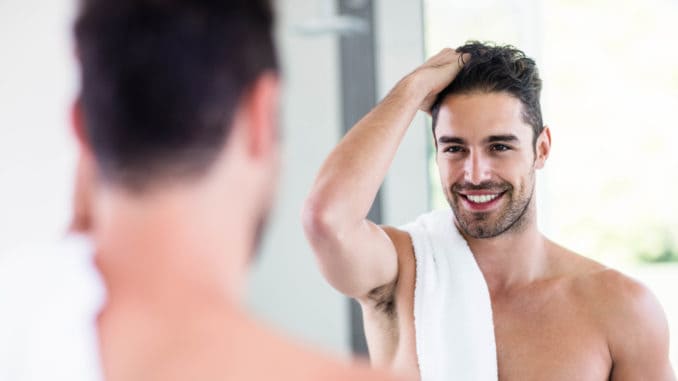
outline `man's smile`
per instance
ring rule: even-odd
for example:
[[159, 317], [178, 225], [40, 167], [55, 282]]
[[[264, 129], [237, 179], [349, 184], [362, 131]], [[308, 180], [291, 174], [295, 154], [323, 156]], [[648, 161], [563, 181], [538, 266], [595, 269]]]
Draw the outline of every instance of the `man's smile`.
[[465, 209], [475, 212], [482, 212], [490, 210], [498, 204], [505, 192], [496, 192], [490, 193], [486, 191], [482, 192], [475, 191], [473, 192], [456, 193], [460, 196]]

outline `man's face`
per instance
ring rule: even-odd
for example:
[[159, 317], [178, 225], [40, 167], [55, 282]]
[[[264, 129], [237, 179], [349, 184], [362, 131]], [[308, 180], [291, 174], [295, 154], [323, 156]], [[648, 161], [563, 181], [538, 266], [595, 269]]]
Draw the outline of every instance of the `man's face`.
[[437, 162], [444, 191], [462, 232], [473, 238], [492, 238], [505, 232], [518, 231], [531, 217], [531, 204], [535, 183], [535, 169], [544, 162], [535, 162], [532, 127], [524, 122], [521, 115], [523, 105], [518, 99], [505, 92], [475, 92], [448, 96], [441, 105], [435, 131], [437, 146]]

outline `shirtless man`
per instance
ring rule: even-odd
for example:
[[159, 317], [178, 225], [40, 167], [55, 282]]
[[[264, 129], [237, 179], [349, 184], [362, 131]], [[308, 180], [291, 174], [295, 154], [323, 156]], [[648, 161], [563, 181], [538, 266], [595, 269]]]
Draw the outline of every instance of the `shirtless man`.
[[415, 284], [414, 246], [407, 231], [374, 224], [365, 218], [401, 140], [418, 109], [432, 113], [436, 158], [443, 188], [454, 215], [450, 219], [467, 242], [488, 287], [493, 314], [498, 375], [501, 380], [674, 380], [668, 357], [668, 329], [664, 313], [652, 294], [642, 285], [613, 270], [555, 244], [538, 232], [536, 217], [535, 171], [543, 167], [550, 153], [551, 137], [549, 129], [542, 124], [539, 102], [541, 83], [534, 62], [517, 49], [470, 43], [456, 50], [444, 49], [399, 82], [379, 105], [362, 118], [333, 150], [321, 168], [303, 211], [304, 226], [325, 277], [336, 289], [358, 300], [362, 307], [369, 350], [373, 364], [400, 369], [418, 369], [413, 316], [413, 296]]
[[254, 321], [242, 304], [247, 272], [275, 189], [279, 158], [277, 123], [279, 83], [271, 31], [273, 14], [266, 2], [247, 0], [84, 0], [75, 28], [83, 85], [73, 113], [74, 128], [80, 144], [72, 233], [63, 244], [16, 256], [0, 264], [0, 300], [4, 308], [0, 320], [0, 379], [7, 380], [307, 380], [383, 380], [391, 378], [361, 365], [348, 365], [293, 342]]

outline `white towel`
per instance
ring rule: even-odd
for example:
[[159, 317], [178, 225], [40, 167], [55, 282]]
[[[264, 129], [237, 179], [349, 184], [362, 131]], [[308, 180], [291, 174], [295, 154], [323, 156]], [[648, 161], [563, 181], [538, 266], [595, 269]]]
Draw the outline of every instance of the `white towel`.
[[84, 236], [71, 235], [56, 243], [34, 244], [0, 256], [0, 381], [17, 381], [60, 380], [67, 381], [98, 381], [103, 379], [100, 364], [96, 319], [105, 299], [105, 287], [93, 263], [94, 254], [90, 241]]
[[487, 285], [470, 249], [454, 224], [452, 211], [448, 209], [428, 213], [402, 228], [410, 234], [414, 248], [416, 263], [416, 280], [414, 296], [414, 308], [416, 348], [422, 381], [454, 380], [469, 381], [498, 380], [496, 350], [491, 302]]

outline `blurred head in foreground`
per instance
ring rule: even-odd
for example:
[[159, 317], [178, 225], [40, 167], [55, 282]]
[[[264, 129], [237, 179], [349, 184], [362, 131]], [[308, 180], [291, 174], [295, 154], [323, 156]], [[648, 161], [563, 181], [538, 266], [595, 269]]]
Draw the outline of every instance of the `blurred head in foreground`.
[[223, 199], [240, 204], [247, 200], [246, 215], [239, 216], [243, 225], [262, 221], [273, 194], [277, 167], [277, 104], [278, 100], [277, 63], [272, 38], [272, 11], [266, 1], [168, 0], [88, 0], [84, 1], [75, 28], [76, 43], [82, 71], [82, 86], [75, 119], [76, 130], [86, 152], [85, 159], [95, 162], [97, 177], [102, 186], [129, 196], [144, 198], [170, 192], [200, 191], [202, 198], [211, 192], [221, 193]]

